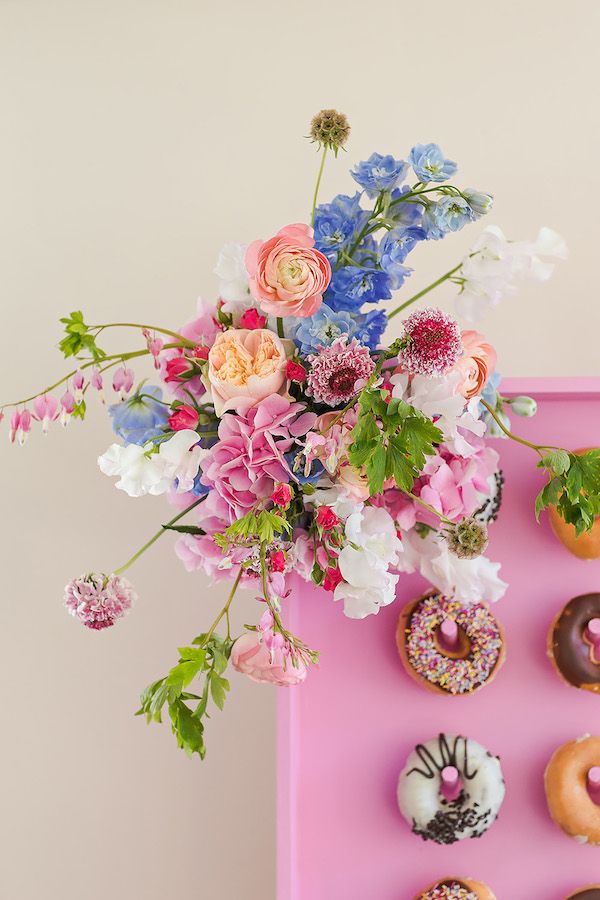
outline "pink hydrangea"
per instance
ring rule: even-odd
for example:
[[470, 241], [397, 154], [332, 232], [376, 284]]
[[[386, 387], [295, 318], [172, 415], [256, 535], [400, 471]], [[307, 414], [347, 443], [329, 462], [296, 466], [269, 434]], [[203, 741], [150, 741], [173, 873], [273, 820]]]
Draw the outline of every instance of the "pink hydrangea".
[[218, 431], [219, 439], [202, 463], [203, 474], [202, 482], [215, 490], [229, 504], [231, 521], [242, 515], [255, 504], [257, 500], [270, 497], [277, 483], [295, 480], [285, 455], [292, 449], [297, 439], [307, 433], [316, 420], [315, 414], [306, 412], [303, 404], [290, 402], [280, 395], [274, 394], [246, 410], [240, 409], [238, 415], [228, 414], [221, 419]]
[[130, 582], [121, 576], [90, 573], [70, 581], [65, 587], [64, 602], [69, 613], [78, 618], [90, 629], [100, 630], [114, 625], [115, 621], [125, 615], [138, 598]]
[[[206, 304], [200, 297], [197, 302], [197, 316], [178, 330], [181, 335], [198, 346], [206, 348], [206, 356], [216, 337], [223, 330], [216, 317], [216, 310], [214, 306]], [[206, 392], [199, 375], [180, 383], [173, 379], [173, 362], [170, 368], [171, 378], [166, 365], [171, 361], [180, 358], [184, 361], [184, 350], [172, 349], [161, 350], [158, 356], [159, 373], [162, 379], [168, 386], [171, 393], [180, 399], [189, 400], [185, 390], [189, 391], [198, 398]], [[187, 351], [189, 355], [194, 355], [192, 351]], [[199, 353], [198, 358], [203, 358]]]
[[309, 393], [316, 401], [334, 407], [346, 402], [359, 392], [373, 371], [375, 364], [370, 355], [368, 348], [363, 346], [354, 338], [349, 341], [347, 335], [342, 335], [329, 346], [322, 348], [319, 352], [308, 357], [311, 367], [307, 380]]
[[442, 376], [452, 368], [463, 352], [463, 348], [459, 326], [453, 317], [436, 308], [426, 307], [412, 313], [404, 322], [404, 336], [408, 342], [401, 355], [400, 361], [404, 369], [412, 375], [418, 374], [431, 377]]

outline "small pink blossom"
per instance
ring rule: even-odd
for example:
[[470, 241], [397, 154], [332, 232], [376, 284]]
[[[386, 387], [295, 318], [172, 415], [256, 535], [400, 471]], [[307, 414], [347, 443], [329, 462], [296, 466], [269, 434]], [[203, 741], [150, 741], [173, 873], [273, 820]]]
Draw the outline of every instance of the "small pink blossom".
[[133, 386], [135, 377], [133, 370], [124, 366], [123, 368], [119, 367], [113, 377], [113, 383], [112, 381], [113, 390], [121, 395], [121, 399], [124, 399], [131, 390]]
[[307, 377], [306, 369], [300, 364], [291, 360], [289, 360], [286, 367], [286, 375], [289, 380], [296, 383], [303, 383]]
[[98, 367], [93, 367], [90, 381], [90, 385], [97, 390], [101, 400], [103, 403], [105, 402], [103, 388], [103, 379]]
[[282, 550], [278, 550], [271, 553], [269, 557], [269, 567], [271, 572], [285, 572], [286, 561], [285, 554]]
[[318, 525], [325, 531], [329, 531], [338, 525], [340, 521], [338, 517], [331, 507], [322, 505], [318, 507], [315, 518]]
[[82, 398], [82, 394], [85, 383], [85, 378], [83, 372], [79, 369], [74, 375], [72, 381], [73, 389], [76, 402], [80, 402]]
[[50, 423], [58, 418], [60, 413], [57, 400], [53, 396], [44, 394], [35, 398], [33, 402], [33, 412], [32, 417], [37, 421], [42, 422], [42, 432], [47, 433]]
[[24, 445], [31, 427], [31, 414], [26, 408], [20, 412], [16, 409], [11, 417], [9, 437], [11, 442], [14, 443], [16, 439], [20, 446]]
[[308, 394], [317, 401], [332, 407], [345, 403], [358, 393], [372, 373], [375, 366], [368, 349], [362, 345], [354, 338], [349, 341], [345, 334], [338, 338], [329, 346], [321, 349], [318, 354], [309, 355], [308, 360], [311, 364], [311, 369], [308, 375]]
[[235, 641], [231, 654], [231, 661], [234, 668], [239, 672], [246, 675], [254, 681], [259, 683], [272, 684], [279, 686], [291, 686], [301, 683], [306, 679], [307, 671], [305, 662], [296, 654], [292, 654], [287, 646], [268, 646], [260, 631], [254, 632], [248, 631]]
[[209, 359], [210, 347], [198, 345], [194, 348], [193, 352], [194, 358], [205, 361]]
[[125, 615], [138, 598], [130, 582], [121, 576], [91, 573], [74, 579], [66, 585], [64, 597], [65, 605], [70, 614], [78, 618], [90, 629], [100, 630], [114, 625], [115, 621]]
[[155, 369], [159, 369], [160, 365], [159, 359], [159, 355], [164, 345], [163, 339], [153, 334], [147, 329], [143, 329], [143, 334], [146, 339], [148, 349], [153, 358]]
[[188, 430], [195, 430], [198, 424], [199, 417], [197, 410], [188, 405], [184, 404], [177, 408], [168, 418], [168, 425], [173, 431]]
[[193, 370], [193, 365], [188, 359], [183, 356], [178, 356], [169, 360], [165, 366], [165, 374], [164, 379], [169, 386], [183, 382], [186, 378]]
[[[197, 312], [196, 317], [177, 330], [182, 336], [195, 345], [195, 351], [186, 350], [187, 355], [193, 355], [198, 359], [205, 359], [207, 355], [200, 355], [198, 349], [204, 354], [206, 348], [210, 348], [214, 342], [215, 338], [223, 329], [215, 317], [217, 307], [207, 304], [200, 298], [197, 303]], [[205, 387], [202, 382], [200, 372], [193, 374], [186, 381], [175, 378], [168, 380], [166, 366], [171, 359], [184, 357], [183, 350], [176, 348], [170, 348], [161, 350], [159, 355], [160, 371], [161, 377], [167, 384], [172, 394], [183, 400], [189, 399], [184, 391], [190, 391], [194, 397], [199, 398], [205, 393]]]
[[334, 592], [337, 586], [343, 579], [339, 567], [330, 566], [326, 570], [322, 586], [325, 591]]
[[264, 242], [257, 240], [250, 244], [246, 250], [245, 263], [250, 279], [249, 285], [252, 296], [257, 300], [265, 313], [279, 317], [293, 316], [306, 317], [312, 316], [321, 305], [324, 293], [331, 279], [331, 266], [326, 257], [316, 249], [312, 228], [304, 224], [294, 224], [282, 228], [275, 236]]
[[255, 307], [248, 309], [241, 315], [239, 322], [239, 327], [245, 329], [251, 330], [258, 329], [263, 329], [265, 326], [267, 321], [267, 317], [259, 313]]
[[60, 399], [60, 405], [61, 409], [60, 418], [60, 424], [64, 427], [68, 424], [75, 407], [75, 402], [73, 396], [69, 390], [66, 390]]
[[292, 494], [290, 486], [284, 483], [277, 485], [270, 497], [270, 500], [277, 506], [285, 509], [290, 505]]
[[453, 317], [436, 308], [426, 307], [412, 313], [404, 322], [404, 335], [407, 345], [402, 351], [400, 359], [403, 368], [412, 375], [418, 374], [430, 377], [438, 377], [446, 374], [455, 364], [463, 352], [463, 348], [459, 326]]

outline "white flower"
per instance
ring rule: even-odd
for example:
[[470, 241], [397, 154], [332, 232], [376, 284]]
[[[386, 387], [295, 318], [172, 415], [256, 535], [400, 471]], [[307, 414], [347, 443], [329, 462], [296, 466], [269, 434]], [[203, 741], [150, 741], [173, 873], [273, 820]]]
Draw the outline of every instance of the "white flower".
[[403, 545], [404, 551], [397, 567], [401, 571], [408, 573], [418, 571], [440, 591], [447, 596], [455, 596], [459, 600], [466, 603], [481, 601], [495, 602], [504, 595], [507, 585], [498, 575], [500, 565], [483, 556], [472, 559], [460, 559], [451, 552], [446, 542], [436, 532], [430, 532], [422, 538], [414, 529], [403, 535]]
[[317, 507], [325, 505], [331, 507], [336, 514], [340, 519], [345, 521], [349, 516], [362, 510], [364, 504], [349, 492], [343, 485], [333, 482], [327, 477], [322, 477], [317, 484], [315, 493], [311, 495], [305, 495], [305, 505]]
[[[353, 514], [347, 519], [345, 529], [346, 540], [350, 543], [357, 546], [370, 557], [375, 557], [379, 563], [387, 565], [397, 562], [398, 554], [402, 552], [402, 545], [397, 535], [394, 522], [388, 511], [383, 508], [370, 506]], [[341, 553], [351, 549], [352, 553], [358, 552], [351, 547], [344, 547]]]
[[399, 576], [386, 573], [387, 578], [380, 578], [369, 586], [365, 587], [358, 587], [342, 582], [335, 588], [334, 601], [342, 600], [344, 604], [344, 613], [348, 618], [362, 619], [369, 615], [377, 614], [381, 606], [389, 605], [395, 598], [395, 588]]
[[475, 321], [481, 318], [505, 296], [516, 292], [518, 279], [547, 280], [554, 270], [554, 263], [548, 259], [565, 259], [567, 255], [566, 242], [550, 228], [542, 227], [535, 242], [509, 242], [498, 226], [488, 226], [482, 233], [465, 258], [457, 277], [465, 280], [457, 300], [457, 309], [460, 316], [469, 321]]
[[247, 308], [254, 306], [255, 302], [250, 293], [249, 286], [249, 279], [244, 260], [246, 248], [242, 243], [229, 242], [224, 245], [220, 251], [214, 271], [219, 280], [219, 295], [225, 302], [222, 308], [227, 313], [241, 313]]
[[98, 458], [98, 465], [103, 473], [110, 476], [120, 476], [115, 486], [132, 497], [164, 494], [177, 479], [177, 493], [191, 490], [195, 478], [198, 473], [201, 460], [210, 452], [194, 445], [198, 442], [198, 434], [191, 430], [183, 430], [175, 433], [173, 437], [161, 444], [157, 453], [154, 447], [148, 449], [135, 444], [126, 445], [112, 444], [104, 454]]
[[444, 433], [445, 442], [457, 456], [470, 457], [476, 449], [469, 443], [467, 438], [459, 429], [481, 436], [485, 433], [485, 423], [479, 420], [479, 404], [475, 398], [468, 403], [456, 389], [461, 375], [455, 371], [441, 377], [433, 377], [417, 375], [411, 379], [406, 375], [398, 375], [392, 376], [393, 391], [392, 396], [402, 399], [435, 421], [436, 426]]

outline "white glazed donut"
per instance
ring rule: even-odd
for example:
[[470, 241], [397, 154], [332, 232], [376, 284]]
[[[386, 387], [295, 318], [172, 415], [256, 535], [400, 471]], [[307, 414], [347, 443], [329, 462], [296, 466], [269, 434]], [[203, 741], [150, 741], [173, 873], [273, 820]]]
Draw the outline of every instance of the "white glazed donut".
[[[399, 778], [397, 794], [399, 808], [415, 834], [441, 844], [450, 844], [463, 839], [481, 836], [495, 821], [505, 796], [505, 785], [499, 760], [477, 742], [466, 737], [441, 734], [437, 738], [418, 745], [411, 753]], [[459, 771], [461, 786], [460, 794], [453, 800], [447, 800], [442, 793], [441, 771], [451, 765]]]

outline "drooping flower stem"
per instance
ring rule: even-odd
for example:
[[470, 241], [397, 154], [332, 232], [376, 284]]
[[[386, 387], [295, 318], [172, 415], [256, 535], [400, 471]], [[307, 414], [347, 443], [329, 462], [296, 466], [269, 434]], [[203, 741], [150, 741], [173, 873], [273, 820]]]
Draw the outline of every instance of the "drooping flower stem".
[[420, 497], [409, 491], [405, 491], [406, 495], [421, 505], [437, 517], [442, 522], [453, 527], [456, 523], [441, 513], [432, 506], [425, 502]]
[[89, 326], [89, 330], [97, 330], [98, 332], [110, 328], [118, 328], [122, 327], [135, 328], [141, 330], [145, 330], [160, 333], [176, 339], [181, 344], [186, 347], [193, 348], [196, 344], [178, 333], [164, 328], [136, 323], [122, 323], [109, 323]]
[[228, 632], [228, 637], [230, 637], [229, 614], [229, 610], [240, 582], [243, 571], [243, 567], [241, 565], [227, 600], [225, 604], [213, 622], [205, 636], [201, 646], [205, 646], [209, 641], [222, 619], [226, 617]]
[[328, 149], [328, 145], [324, 143], [323, 147], [321, 160], [314, 192], [311, 216], [311, 225], [314, 226], [316, 207], [317, 205], [318, 195], [323, 173]]
[[119, 575], [126, 571], [135, 561], [161, 537], [175, 524], [207, 498], [205, 494], [192, 503], [163, 526], [123, 565], [119, 568], [115, 570], [114, 574]]
[[390, 319], [440, 285], [452, 277], [461, 267], [462, 263], [459, 264], [447, 272], [435, 281], [404, 302], [388, 314], [388, 320]]
[[507, 428], [495, 411], [481, 396], [479, 400], [486, 409], [507, 437], [515, 441], [536, 451], [541, 455], [543, 450], [562, 450], [563, 448], [551, 445], [536, 444], [516, 435]]

